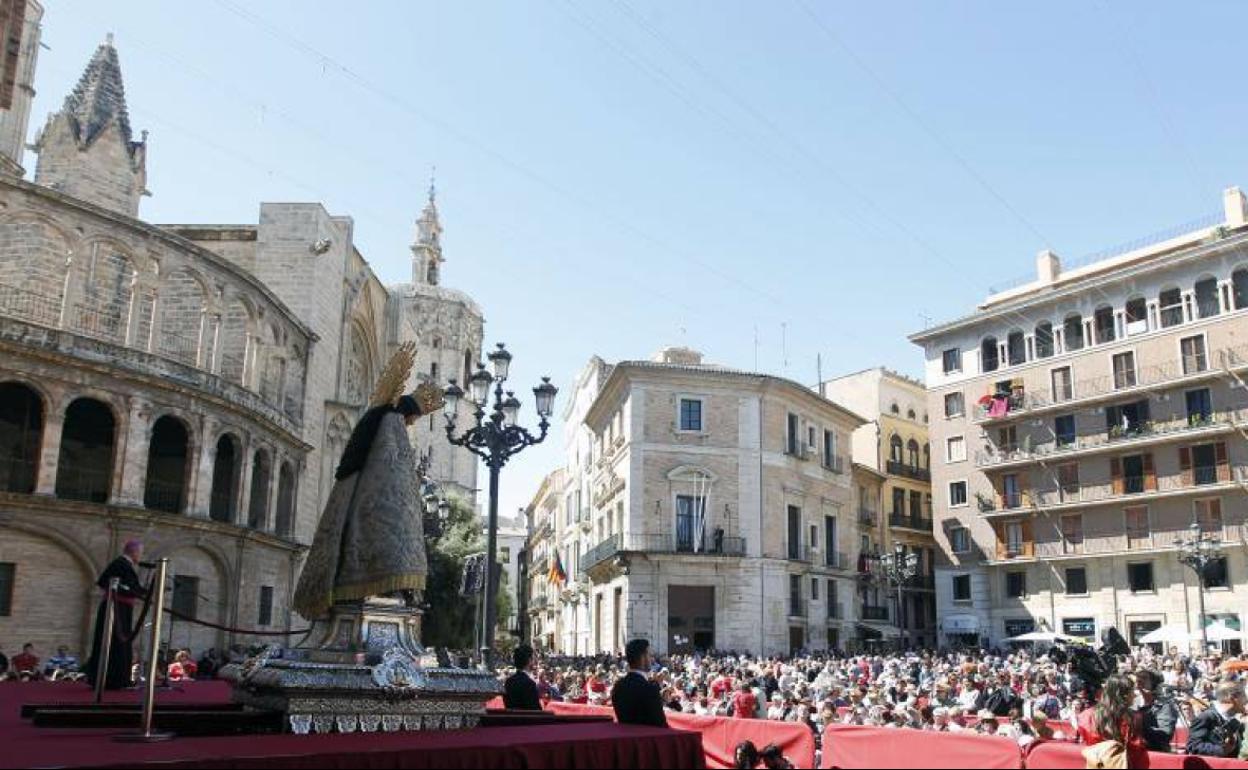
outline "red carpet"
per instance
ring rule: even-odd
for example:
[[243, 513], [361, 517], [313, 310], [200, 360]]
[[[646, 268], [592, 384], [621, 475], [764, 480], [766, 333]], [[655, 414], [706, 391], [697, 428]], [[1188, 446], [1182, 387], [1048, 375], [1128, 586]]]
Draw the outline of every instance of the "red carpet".
[[[178, 739], [164, 744], [123, 744], [110, 740], [116, 730], [36, 729], [18, 716], [24, 703], [86, 703], [92, 699], [84, 685], [0, 684], [0, 734], [3, 738], [1, 765], [23, 767], [132, 767], [158, 763], [162, 767], [195, 768], [514, 768], [705, 767], [700, 736], [696, 733], [599, 723], [522, 727], [510, 727], [427, 733], [357, 733], [346, 735], [280, 735]], [[190, 683], [181, 691], [161, 692], [158, 703], [221, 703], [228, 700], [229, 687], [220, 682]], [[139, 702], [138, 692], [110, 693], [109, 702]]]

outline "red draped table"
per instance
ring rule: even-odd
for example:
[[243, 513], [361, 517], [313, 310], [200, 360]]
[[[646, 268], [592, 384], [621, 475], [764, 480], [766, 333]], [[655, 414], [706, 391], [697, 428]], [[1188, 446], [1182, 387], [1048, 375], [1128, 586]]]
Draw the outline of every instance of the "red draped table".
[[[79, 699], [71, 686], [53, 689], [17, 684], [0, 684], [0, 765], [28, 767], [132, 767], [158, 764], [163, 768], [390, 768], [520, 768], [705, 767], [699, 733], [603, 723], [545, 725], [421, 733], [358, 733], [343, 735], [268, 735], [178, 739], [164, 744], [127, 744], [111, 741], [116, 730], [38, 729], [18, 717], [22, 703]], [[192, 686], [183, 694], [169, 693], [169, 699], [201, 703], [220, 702], [219, 691]]]

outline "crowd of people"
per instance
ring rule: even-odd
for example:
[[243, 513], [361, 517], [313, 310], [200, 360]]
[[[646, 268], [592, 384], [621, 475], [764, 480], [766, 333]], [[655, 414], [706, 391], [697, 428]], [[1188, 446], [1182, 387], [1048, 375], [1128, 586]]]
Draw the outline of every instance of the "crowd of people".
[[[668, 656], [654, 660], [646, 671], [666, 710], [693, 714], [793, 722], [808, 726], [818, 743], [826, 725], [839, 724], [1003, 736], [1025, 747], [1037, 741], [1070, 741], [1090, 745], [1114, 743], [1127, 752], [1156, 751], [1248, 758], [1248, 743], [1242, 740], [1246, 706], [1243, 679], [1248, 669], [1248, 656], [1190, 655], [1173, 648], [1160, 653], [1144, 646], [1106, 663], [1100, 676], [1092, 675], [1061, 647], [1050, 650], [919, 652], [847, 656], [814, 654], [783, 658], [762, 658], [728, 652]], [[567, 657], [539, 655], [526, 667], [541, 699], [610, 706], [614, 687], [634, 669], [613, 656]]]
[[[78, 682], [86, 679], [88, 673], [77, 657], [64, 646], [58, 647], [55, 653], [45, 660], [39, 656], [34, 645], [27, 642], [20, 653], [8, 658], [0, 648], [0, 681], [22, 681]], [[166, 683], [173, 684], [200, 679], [212, 679], [225, 665], [242, 662], [256, 650], [233, 644], [228, 650], [208, 649], [197, 660], [188, 649], [172, 649], [162, 652], [157, 667], [163, 673]], [[136, 686], [145, 676], [138, 663], [132, 663], [130, 675], [130, 686]]]

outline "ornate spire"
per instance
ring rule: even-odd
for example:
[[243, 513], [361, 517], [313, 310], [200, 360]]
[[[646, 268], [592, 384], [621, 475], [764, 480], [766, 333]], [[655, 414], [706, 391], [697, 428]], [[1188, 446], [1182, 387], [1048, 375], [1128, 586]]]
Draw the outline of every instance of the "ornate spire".
[[133, 152], [132, 132], [126, 106], [123, 81], [117, 52], [113, 44], [113, 35], [109, 32], [104, 43], [99, 46], [74, 89], [66, 98], [62, 111], [69, 117], [79, 143], [84, 146], [91, 144], [114, 120], [128, 148]]
[[416, 284], [438, 285], [440, 278], [440, 269], [443, 259], [440, 238], [442, 231], [436, 204], [436, 189], [434, 173], [431, 173], [427, 202], [416, 222], [416, 238], [411, 247], [413, 254], [413, 279]]

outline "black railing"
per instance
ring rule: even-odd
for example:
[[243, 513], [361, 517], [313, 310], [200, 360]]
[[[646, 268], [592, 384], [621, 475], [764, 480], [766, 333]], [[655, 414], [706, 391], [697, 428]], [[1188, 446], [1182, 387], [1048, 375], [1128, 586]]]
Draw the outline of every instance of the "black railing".
[[1206, 485], [1218, 483], [1218, 470], [1217, 466], [1196, 466], [1193, 470], [1194, 475], [1193, 479], [1195, 485]]
[[1145, 477], [1141, 475], [1136, 476], [1127, 476], [1123, 478], [1123, 486], [1125, 494], [1139, 494], [1145, 492]]
[[862, 605], [862, 619], [870, 621], [888, 621], [889, 613], [887, 606], [882, 606]]
[[182, 512], [184, 484], [155, 479], [149, 479], [146, 484], [144, 496], [144, 507], [149, 509], [162, 511], [170, 513], [178, 513]]
[[902, 476], [921, 481], [930, 482], [931, 475], [929, 469], [915, 465], [889, 460], [886, 466], [887, 472], [892, 475]]
[[895, 512], [889, 516], [889, 523], [891, 527], [899, 527], [929, 532], [933, 531], [933, 522], [931, 518], [909, 515]]
[[106, 503], [109, 497], [111, 474], [110, 469], [61, 463], [58, 465], [55, 491], [58, 498], [98, 503]]
[[740, 557], [746, 554], [746, 542], [744, 538], [721, 536], [713, 532], [699, 541], [668, 534], [646, 535], [631, 534], [624, 536], [617, 534], [609, 537], [585, 553], [581, 560], [581, 571], [585, 571], [620, 553], [678, 554], [699, 557]]
[[878, 520], [876, 511], [861, 506], [858, 511], [858, 519], [859, 523], [871, 526], [875, 526]]
[[814, 561], [812, 550], [806, 546], [790, 543], [787, 548], [787, 559], [791, 561], [810, 562]]
[[38, 466], [36, 459], [17, 456], [0, 457], [0, 490], [22, 494], [30, 494], [36, 490]]
[[805, 601], [798, 597], [791, 597], [789, 604], [789, 617], [807, 617], [807, 605]]

